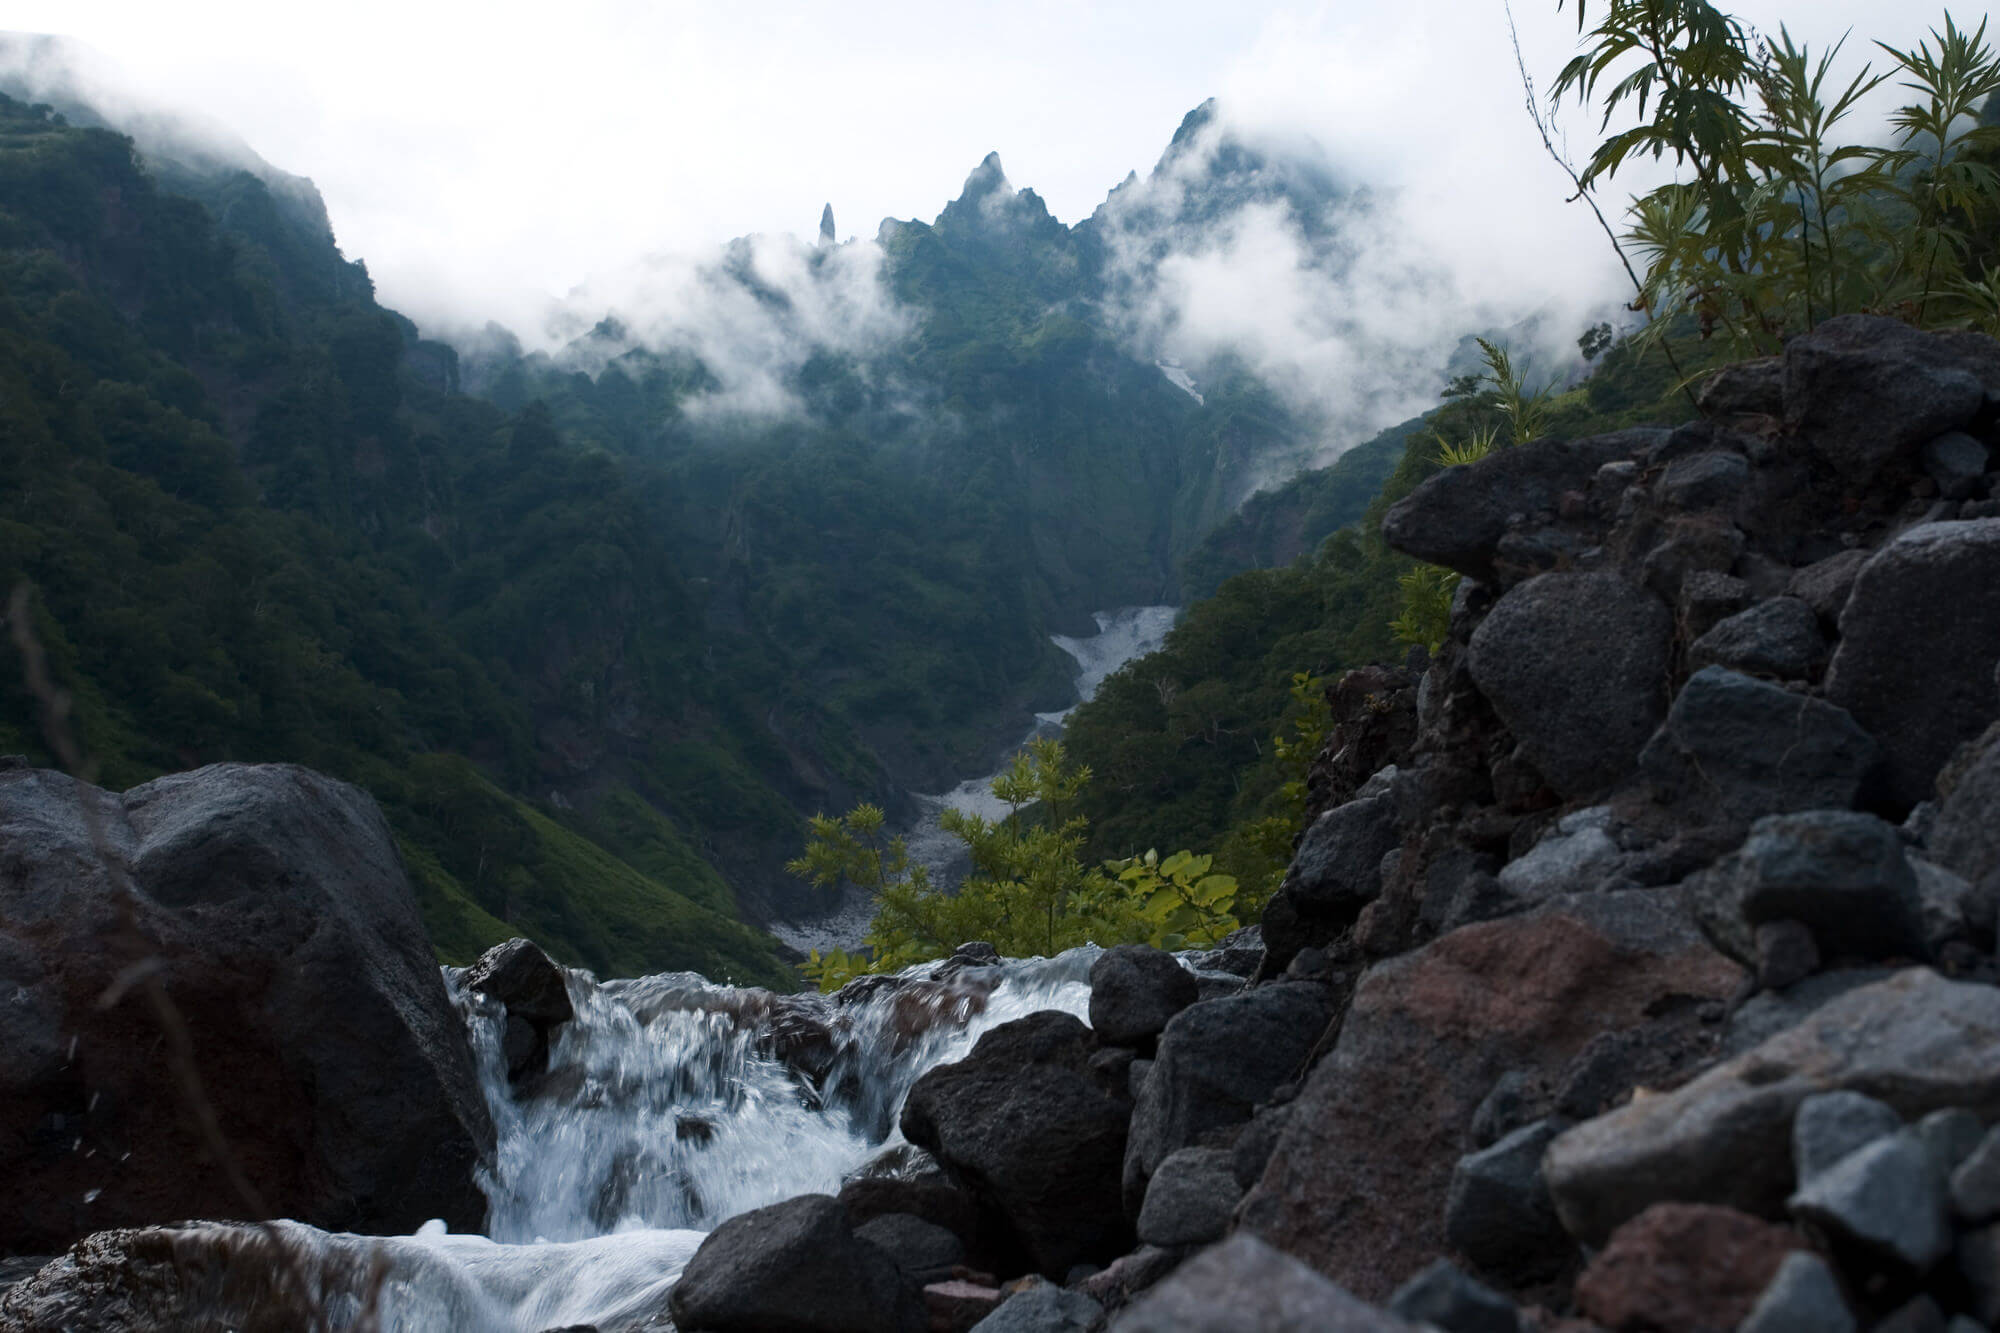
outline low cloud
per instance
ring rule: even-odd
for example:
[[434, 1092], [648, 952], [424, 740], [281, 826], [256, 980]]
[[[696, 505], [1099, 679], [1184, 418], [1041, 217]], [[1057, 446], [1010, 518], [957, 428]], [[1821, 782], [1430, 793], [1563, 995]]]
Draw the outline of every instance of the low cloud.
[[[817, 355], [848, 358], [860, 368], [909, 334], [914, 317], [896, 303], [883, 279], [884, 254], [872, 240], [812, 247], [790, 236], [760, 235], [733, 240], [717, 256], [659, 255], [590, 279], [538, 321], [540, 347], [565, 365], [596, 375], [616, 355], [638, 348], [660, 355], [680, 354], [698, 359], [718, 386], [682, 404], [683, 414], [697, 420], [791, 416], [803, 410], [794, 389], [798, 373]], [[609, 336], [585, 336], [608, 318], [616, 332]]]

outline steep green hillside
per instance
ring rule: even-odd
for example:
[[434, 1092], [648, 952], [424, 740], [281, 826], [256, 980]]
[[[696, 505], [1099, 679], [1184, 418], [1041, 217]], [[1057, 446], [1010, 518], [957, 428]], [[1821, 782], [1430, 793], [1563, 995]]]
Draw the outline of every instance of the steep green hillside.
[[[1098, 775], [1079, 804], [1091, 823], [1091, 854], [1119, 857], [1147, 847], [1212, 849], [1225, 869], [1249, 881], [1281, 871], [1289, 849], [1258, 830], [1259, 822], [1285, 815], [1284, 772], [1271, 741], [1305, 711], [1291, 686], [1297, 672], [1324, 678], [1371, 661], [1400, 660], [1406, 651], [1389, 628], [1403, 601], [1397, 581], [1413, 564], [1380, 541], [1379, 526], [1385, 509], [1438, 469], [1436, 432], [1455, 440], [1502, 422], [1490, 393], [1453, 400], [1419, 421], [1395, 428], [1326, 469], [1305, 474], [1222, 527], [1190, 557], [1190, 569], [1219, 570], [1275, 549], [1268, 534], [1308, 530], [1309, 517], [1349, 505], [1363, 475], [1393, 458], [1391, 469], [1357, 520], [1326, 537], [1311, 553], [1272, 568], [1248, 568], [1223, 580], [1213, 595], [1191, 605], [1160, 651], [1137, 660], [1105, 681], [1094, 699], [1073, 712], [1066, 731], [1070, 754]], [[1549, 434], [1567, 439], [1647, 421], [1674, 423], [1693, 414], [1669, 365], [1656, 349], [1642, 354], [1629, 343], [1612, 348], [1583, 386], [1554, 401]], [[1692, 373], [1726, 356], [1721, 346], [1680, 343], [1682, 368]]]
[[[302, 761], [370, 787], [401, 834], [442, 954], [455, 959], [523, 930], [566, 958], [606, 970], [687, 966], [748, 979], [783, 980], [770, 941], [735, 921], [726, 886], [668, 817], [615, 802], [601, 820], [645, 870], [623, 862], [528, 802], [552, 757], [537, 731], [538, 689], [591, 693], [639, 618], [667, 637], [686, 616], [612, 459], [564, 445], [542, 420], [436, 392], [403, 367], [424, 352], [330, 246], [265, 249], [253, 237], [275, 214], [261, 182], [243, 175], [218, 185], [247, 234], [218, 227], [200, 204], [162, 192], [135, 163], [128, 141], [0, 99], [0, 586], [32, 585], [34, 626], [74, 703], [75, 725], [107, 782], [125, 785], [167, 770], [222, 759]], [[13, 669], [1, 677], [0, 745], [46, 759], [32, 701]], [[713, 800], [712, 771], [737, 761], [715, 748], [680, 781]]]

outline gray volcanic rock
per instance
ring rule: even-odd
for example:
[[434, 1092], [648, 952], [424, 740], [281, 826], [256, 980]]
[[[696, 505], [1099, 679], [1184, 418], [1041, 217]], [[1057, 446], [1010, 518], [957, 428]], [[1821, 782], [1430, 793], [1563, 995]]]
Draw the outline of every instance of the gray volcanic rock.
[[[983, 1035], [964, 1060], [930, 1069], [911, 1087], [901, 1114], [901, 1130], [910, 1141], [930, 1151], [1022, 1246], [1038, 1271], [1059, 1280], [1078, 1262], [1102, 1262], [1130, 1248], [1131, 1231], [1121, 1204], [1120, 1179], [1131, 1112], [1122, 1069], [1116, 1078], [1099, 1074], [1090, 1064], [1097, 1047], [1091, 1031], [1069, 1014], [1047, 1010], [997, 1026]], [[1157, 1066], [1148, 1088], [1160, 1081]]]
[[1639, 767], [1664, 801], [1720, 821], [1746, 821], [1762, 815], [1852, 805], [1881, 756], [1881, 747], [1842, 708], [1718, 666], [1699, 669], [1684, 685], [1662, 725], [1639, 755]]
[[1104, 1313], [1102, 1307], [1087, 1295], [1047, 1283], [1039, 1283], [1010, 1295], [990, 1314], [973, 1326], [972, 1333], [1092, 1333], [1103, 1326]]
[[2000, 727], [1994, 727], [1979, 739], [1970, 761], [1957, 773], [1955, 783], [1940, 807], [1930, 835], [1930, 849], [1938, 861], [1977, 885], [2000, 873]]
[[1791, 680], [1809, 680], [1816, 676], [1827, 660], [1828, 647], [1812, 607], [1799, 597], [1781, 597], [1765, 600], [1718, 623], [1689, 646], [1688, 661], [1693, 668], [1716, 665], [1742, 672]]
[[1570, 442], [1546, 440], [1494, 451], [1474, 464], [1442, 470], [1388, 510], [1381, 530], [1390, 547], [1430, 563], [1442, 565], [1483, 583], [1501, 583], [1493, 557], [1508, 533], [1557, 510], [1566, 492], [1588, 492], [1600, 466], [1629, 458], [1667, 439], [1669, 430], [1637, 429]]
[[1794, 1251], [1786, 1256], [1778, 1271], [1740, 1327], [1737, 1333], [1855, 1333], [1857, 1326], [1832, 1271], [1821, 1257], [1808, 1251]]
[[[389, 827], [367, 794], [299, 767], [225, 764], [163, 778], [118, 796], [39, 769], [0, 770], [0, 970], [15, 997], [0, 1020], [0, 1248], [48, 1252], [91, 1230], [199, 1216], [242, 1217], [246, 1206], [208, 1162], [183, 1101], [159, 1026], [137, 994], [106, 1010], [98, 1001], [122, 970], [150, 957], [193, 1046], [195, 1064], [226, 1138], [272, 1210], [330, 1229], [410, 1232], [433, 1216], [476, 1230], [486, 1209], [472, 1175], [494, 1138], [463, 1027], [449, 1000]], [[111, 855], [129, 869], [136, 896], [128, 900], [96, 854], [86, 804]]]
[[1173, 1152], [1192, 1145], [1208, 1131], [1248, 1120], [1256, 1106], [1270, 1100], [1274, 1089], [1297, 1078], [1332, 1016], [1332, 998], [1325, 986], [1306, 982], [1279, 982], [1188, 1007], [1170, 1022], [1161, 1038], [1158, 1057], [1132, 1115], [1130, 1139], [1123, 1166], [1123, 1195], [1128, 1213], [1137, 1216], [1154, 1170]]
[[1520, 1070], [1553, 1085], [1575, 1058], [1602, 1034], [1646, 1027], [1668, 996], [1676, 1008], [1729, 997], [1745, 979], [1743, 971], [1716, 952], [1686, 920], [1672, 890], [1636, 890], [1564, 897], [1528, 914], [1465, 927], [1370, 969], [1358, 984], [1334, 1050], [1314, 1068], [1261, 1181], [1239, 1209], [1239, 1225], [1332, 1273], [1370, 1300], [1383, 1298], [1448, 1246], [1444, 1228], [1454, 1171], [1477, 1111], [1503, 1073]]
[[1896, 828], [1871, 814], [1845, 810], [1819, 810], [1760, 818], [1741, 848], [1716, 866], [1715, 873], [1731, 884], [1736, 904], [1749, 926], [1783, 920], [1799, 920], [1811, 929], [1822, 956], [1922, 958], [1927, 951], [1919, 885]]
[[1322, 814], [1308, 827], [1278, 892], [1266, 906], [1261, 926], [1267, 971], [1284, 966], [1303, 948], [1324, 946], [1355, 920], [1366, 905], [1380, 895], [1383, 886], [1382, 859], [1401, 843], [1395, 799], [1387, 795], [1355, 798]]
[[1462, 1157], [1453, 1171], [1446, 1204], [1445, 1235], [1450, 1245], [1482, 1269], [1518, 1283], [1547, 1275], [1573, 1255], [1575, 1247], [1558, 1220], [1540, 1165], [1546, 1146], [1568, 1126], [1568, 1122], [1552, 1118], [1525, 1125], [1482, 1151]]
[[1549, 573], [1510, 589], [1494, 606], [1472, 636], [1467, 666], [1475, 683], [1519, 741], [1523, 752], [1557, 792], [1573, 798], [1603, 789], [1627, 773], [1664, 713], [1671, 614], [1659, 599], [1611, 574]]
[[1697, 399], [1702, 412], [1713, 419], [1750, 415], [1781, 416], [1783, 411], [1784, 364], [1782, 357], [1772, 356], [1729, 365], [1709, 376], [1702, 384]]
[[1244, 1189], [1235, 1179], [1229, 1150], [1194, 1147], [1177, 1150], [1162, 1161], [1149, 1182], [1136, 1227], [1141, 1243], [1168, 1246], [1202, 1244], [1222, 1238]]
[[1417, 1326], [1365, 1303], [1314, 1270], [1251, 1235], [1239, 1233], [1190, 1260], [1128, 1308], [1117, 1324], [1119, 1333], [1238, 1333], [1251, 1328], [1263, 1333], [1418, 1333]]
[[1949, 1253], [1953, 1242], [1944, 1183], [1920, 1138], [1912, 1131], [1882, 1137], [1853, 1152], [1806, 1183], [1788, 1202], [1793, 1214], [1816, 1227], [1921, 1274]]
[[1963, 1106], [1990, 1120], [2000, 1116], [2000, 988], [1945, 980], [1928, 969], [1914, 968], [1832, 999], [1798, 1024], [1675, 1090], [1634, 1102], [1571, 1129], [1551, 1143], [1543, 1164], [1559, 1214], [1572, 1234], [1591, 1244], [1653, 1203], [1670, 1200], [1723, 1203], [1754, 1214], [1776, 1215], [1795, 1186], [1789, 1139], [1796, 1108], [1812, 1094], [1843, 1088], [1867, 1093], [1908, 1117], [1946, 1106]]
[[1974, 345], [1954, 342], [1887, 318], [1849, 314], [1829, 320], [1788, 342], [1784, 353], [1784, 396], [1786, 423], [1803, 434], [1815, 453], [1855, 484], [1866, 484], [1893, 462], [1912, 457], [1932, 438], [1970, 423], [1983, 406], [1989, 363], [2000, 364], [2000, 347], [1982, 356]]
[[1796, 1179], [1802, 1186], [1810, 1185], [1817, 1176], [1860, 1148], [1899, 1131], [1904, 1123], [1893, 1107], [1857, 1092], [1842, 1090], [1808, 1096], [1800, 1105], [1793, 1122], [1792, 1151]]
[[1093, 963], [1090, 973], [1091, 995], [1089, 1009], [1090, 1025], [1103, 1042], [1147, 1048], [1172, 1017], [1200, 997], [1196, 977], [1168, 953], [1145, 945], [1121, 945], [1106, 951]]
[[1389, 1309], [1400, 1316], [1449, 1333], [1522, 1333], [1522, 1315], [1511, 1301], [1463, 1272], [1448, 1260], [1439, 1259], [1404, 1284], [1389, 1301]]
[[730, 1218], [706, 1237], [674, 1287], [668, 1302], [678, 1327], [723, 1333], [916, 1333], [927, 1326], [920, 1301], [888, 1254], [854, 1234], [845, 1209], [830, 1196], [804, 1195]]
[[1830, 628], [1836, 626], [1861, 570], [1873, 555], [1873, 551], [1857, 548], [1843, 551], [1795, 571], [1789, 582], [1786, 595], [1806, 601], [1823, 625]]
[[1840, 619], [1841, 640], [1825, 677], [1826, 698], [1843, 707], [1884, 745], [1886, 791], [1892, 799], [1909, 806], [1932, 795], [1935, 777], [1958, 745], [1978, 737], [1995, 716], [1994, 670], [2000, 659], [2000, 518], [1923, 524], [1884, 546], [1861, 571]]

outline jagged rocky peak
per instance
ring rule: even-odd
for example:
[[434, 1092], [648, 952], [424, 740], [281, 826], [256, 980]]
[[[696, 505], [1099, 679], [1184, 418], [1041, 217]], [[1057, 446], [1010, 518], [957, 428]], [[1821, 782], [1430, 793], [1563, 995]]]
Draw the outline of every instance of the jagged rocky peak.
[[1044, 201], [1031, 189], [1013, 190], [997, 152], [990, 152], [967, 177], [961, 195], [944, 209], [936, 223], [940, 229], [979, 234], [1010, 233], [1031, 228], [1061, 228], [1049, 213]]
[[823, 245], [831, 245], [835, 243], [837, 236], [834, 214], [830, 202], [824, 205], [819, 224], [818, 235], [819, 243]]

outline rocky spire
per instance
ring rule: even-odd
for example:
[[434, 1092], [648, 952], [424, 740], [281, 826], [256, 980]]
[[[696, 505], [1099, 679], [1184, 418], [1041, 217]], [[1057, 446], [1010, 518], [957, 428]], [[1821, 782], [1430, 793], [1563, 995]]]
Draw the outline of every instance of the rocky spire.
[[819, 225], [819, 242], [823, 245], [833, 245], [836, 240], [836, 228], [833, 213], [830, 202], [824, 206]]

